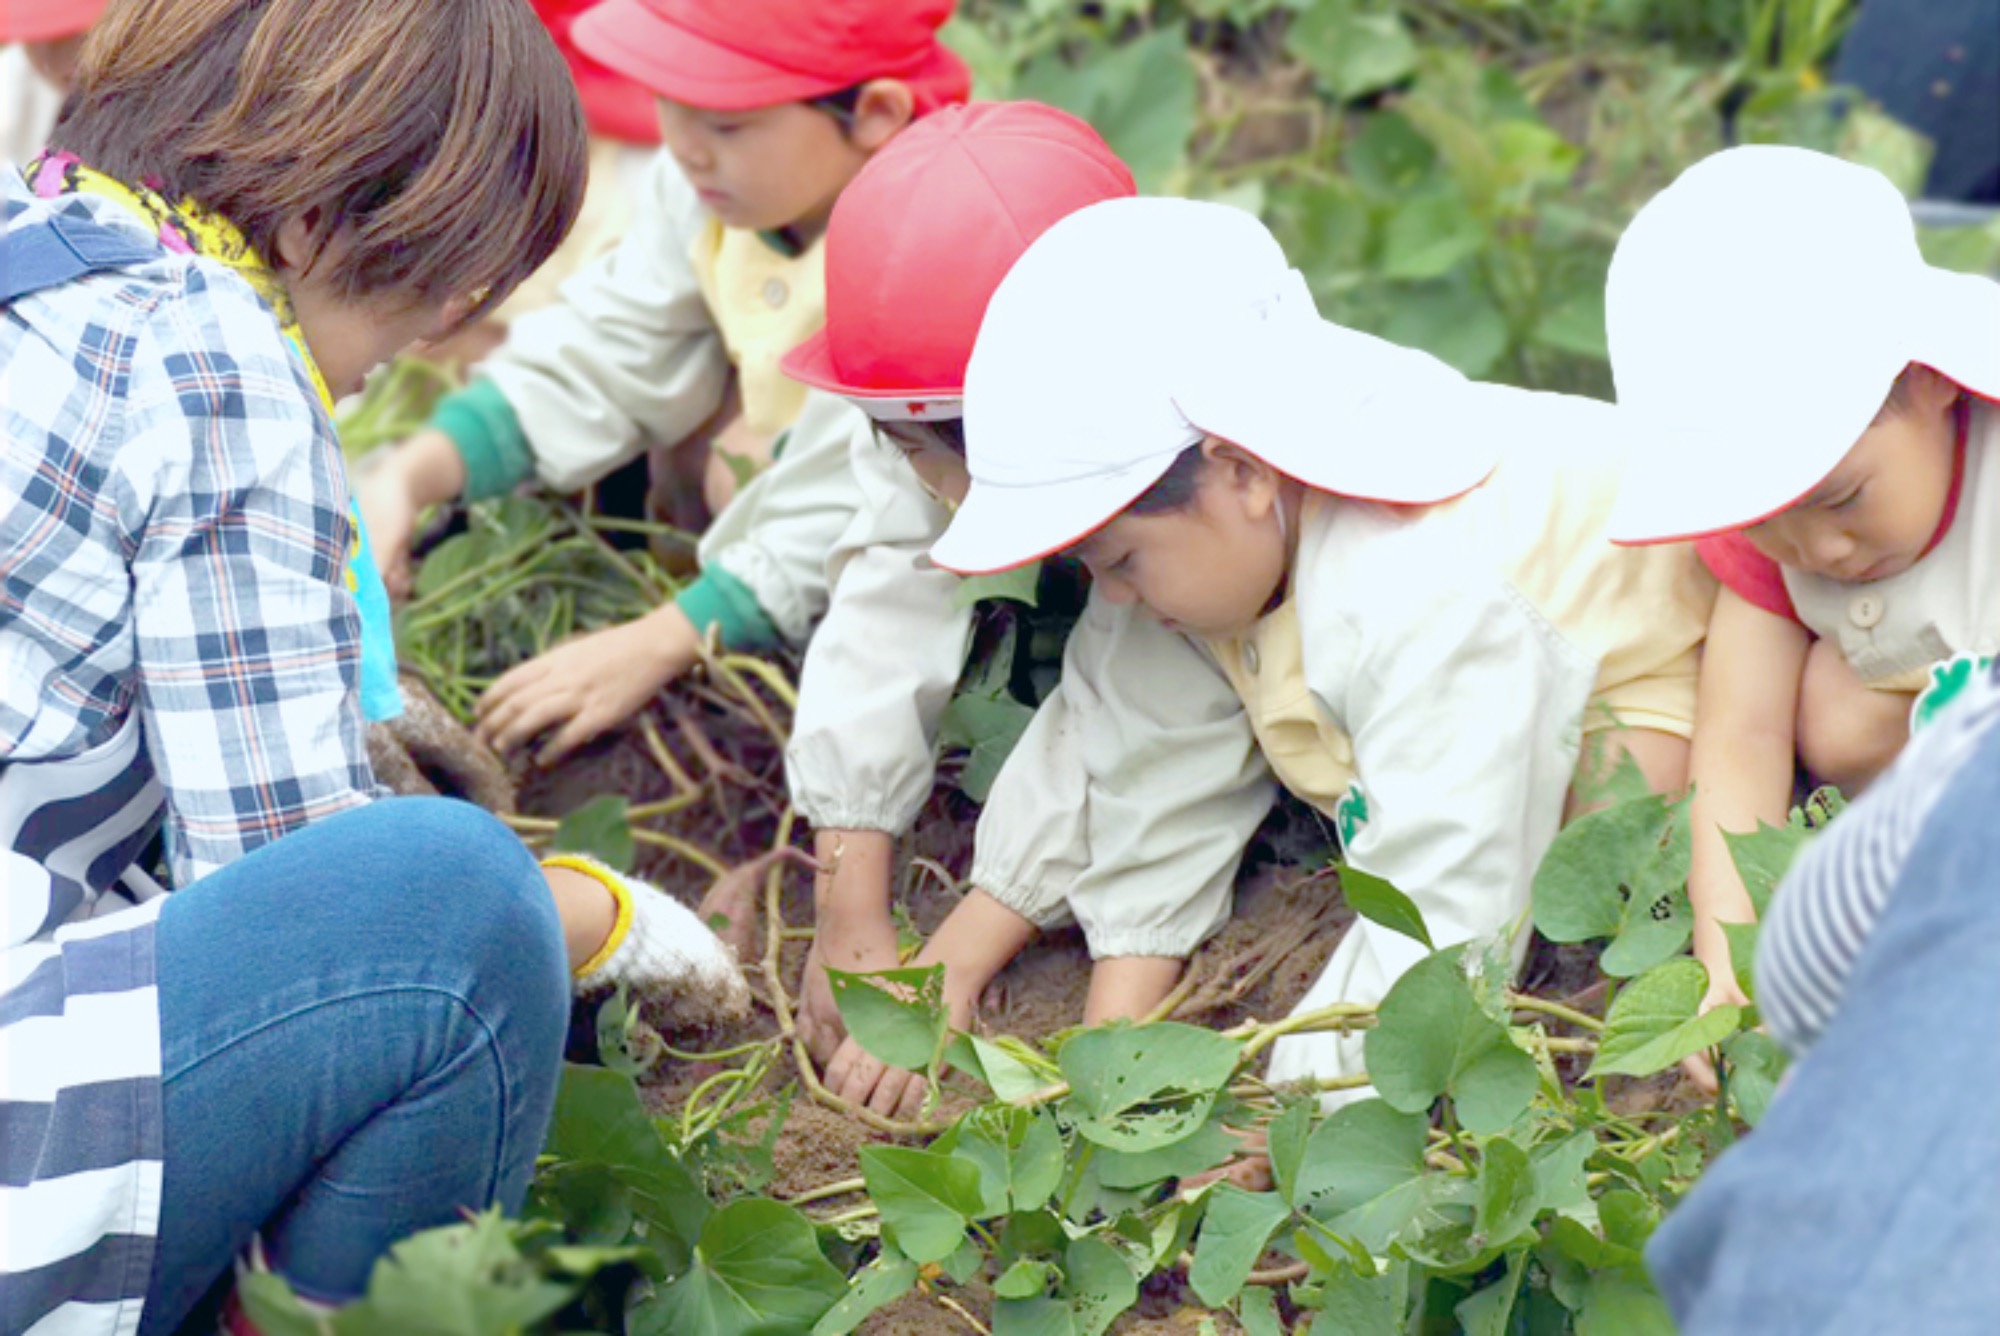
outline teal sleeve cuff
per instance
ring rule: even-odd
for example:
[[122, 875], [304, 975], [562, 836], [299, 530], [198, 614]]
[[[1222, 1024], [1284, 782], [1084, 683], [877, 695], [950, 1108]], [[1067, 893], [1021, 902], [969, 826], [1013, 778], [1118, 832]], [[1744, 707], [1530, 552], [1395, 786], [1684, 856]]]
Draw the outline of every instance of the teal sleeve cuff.
[[534, 475], [533, 455], [516, 413], [497, 385], [482, 378], [440, 401], [433, 413], [430, 425], [448, 435], [454, 442], [466, 467], [468, 479], [464, 495], [469, 501], [504, 495]]
[[676, 604], [699, 631], [705, 633], [710, 625], [718, 626], [722, 645], [730, 650], [752, 651], [776, 647], [782, 643], [781, 636], [747, 585], [722, 568], [710, 566], [676, 596]]

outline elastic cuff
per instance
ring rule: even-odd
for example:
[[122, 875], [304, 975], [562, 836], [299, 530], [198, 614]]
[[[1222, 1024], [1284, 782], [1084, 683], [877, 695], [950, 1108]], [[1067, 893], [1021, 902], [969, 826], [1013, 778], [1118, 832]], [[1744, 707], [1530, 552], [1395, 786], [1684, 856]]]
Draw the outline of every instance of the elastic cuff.
[[467, 469], [466, 499], [477, 500], [506, 494], [534, 474], [534, 457], [516, 412], [499, 387], [492, 380], [476, 379], [465, 389], [442, 398], [434, 411], [429, 425], [451, 437]]
[[995, 901], [1031, 922], [1040, 931], [1072, 922], [1072, 915], [1065, 895], [1052, 893], [1043, 887], [1011, 884], [986, 876], [976, 862], [968, 879], [969, 884], [984, 892]]
[[779, 646], [781, 639], [774, 625], [747, 585], [720, 567], [710, 566], [676, 596], [676, 604], [699, 632], [705, 633], [711, 624], [718, 627], [723, 647], [733, 650], [752, 651]]
[[905, 833], [914, 820], [913, 816], [899, 820], [896, 814], [879, 807], [817, 807], [795, 795], [792, 800], [798, 812], [814, 829], [832, 829], [882, 832], [896, 837]]
[[1200, 944], [1201, 937], [1190, 943], [1185, 932], [1151, 931], [1129, 932], [1116, 931], [1096, 933], [1085, 930], [1086, 943], [1093, 960], [1127, 957], [1152, 957], [1188, 959]]
[[544, 870], [553, 868], [573, 870], [584, 874], [595, 880], [611, 894], [616, 904], [614, 923], [604, 942], [590, 958], [573, 970], [573, 978], [582, 979], [603, 967], [613, 956], [629, 934], [634, 919], [634, 906], [630, 890], [612, 870], [596, 860], [578, 855], [556, 855], [541, 860], [540, 865]]

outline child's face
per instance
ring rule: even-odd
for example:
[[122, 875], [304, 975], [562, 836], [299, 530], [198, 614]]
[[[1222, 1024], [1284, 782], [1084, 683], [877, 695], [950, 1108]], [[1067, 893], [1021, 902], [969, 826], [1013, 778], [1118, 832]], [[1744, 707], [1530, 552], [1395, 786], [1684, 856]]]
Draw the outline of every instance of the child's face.
[[335, 268], [343, 239], [336, 237], [317, 266], [306, 267], [314, 248], [311, 233], [303, 222], [296, 221], [283, 225], [277, 239], [276, 268], [285, 281], [303, 340], [336, 399], [362, 390], [366, 375], [416, 342], [448, 335], [479, 304], [469, 297], [440, 301], [387, 292], [357, 297], [326, 276]]
[[867, 160], [871, 148], [858, 115], [853, 130], [844, 130], [831, 114], [799, 102], [746, 111], [710, 111], [662, 101], [659, 108], [663, 139], [705, 206], [728, 227], [759, 231], [791, 229], [807, 242], [819, 234], [840, 191]]
[[970, 487], [970, 477], [963, 454], [942, 443], [931, 427], [922, 423], [895, 421], [878, 424], [878, 430], [903, 456], [928, 492], [953, 510], [963, 502]]
[[1205, 461], [1193, 498], [1184, 509], [1148, 514], [1123, 512], [1074, 550], [1092, 573], [1095, 591], [1112, 603], [1137, 602], [1169, 629], [1214, 638], [1242, 634], [1268, 610], [1284, 583], [1290, 560], [1285, 526], [1280, 518], [1284, 489], [1282, 479], [1269, 465], [1217, 438], [1207, 437], [1202, 444]]
[[1799, 503], [1745, 532], [1755, 549], [1782, 565], [1845, 583], [1864, 583], [1888, 578], [1908, 570], [1922, 556], [1942, 523], [1954, 473], [1956, 385], [1932, 373], [1922, 370], [1906, 404], [1885, 409], [1817, 489]]

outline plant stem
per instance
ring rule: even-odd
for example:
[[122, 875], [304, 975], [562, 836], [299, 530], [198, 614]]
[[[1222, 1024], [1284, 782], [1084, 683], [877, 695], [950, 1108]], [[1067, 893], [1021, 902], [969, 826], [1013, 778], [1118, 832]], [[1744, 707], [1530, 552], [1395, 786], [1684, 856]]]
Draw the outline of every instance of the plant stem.
[[864, 1192], [866, 1188], [865, 1179], [858, 1177], [843, 1180], [806, 1191], [795, 1196], [783, 1199], [789, 1205], [800, 1206], [836, 1197]]
[[1602, 1020], [1557, 1002], [1519, 993], [1509, 992], [1506, 999], [1509, 1008], [1516, 1011], [1538, 1012], [1561, 1020], [1569, 1024], [1594, 1032], [1601, 1032], [1605, 1026]]
[[932, 1296], [938, 1303], [955, 1313], [981, 1336], [992, 1336], [991, 1331], [972, 1314], [956, 1301], [944, 1293], [933, 1291]]

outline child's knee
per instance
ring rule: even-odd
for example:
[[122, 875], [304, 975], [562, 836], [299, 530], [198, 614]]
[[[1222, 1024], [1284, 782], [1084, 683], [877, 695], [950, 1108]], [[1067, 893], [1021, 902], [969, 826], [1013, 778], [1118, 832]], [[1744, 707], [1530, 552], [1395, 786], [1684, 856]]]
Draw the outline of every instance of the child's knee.
[[1908, 695], [1874, 690], [1862, 683], [1838, 652], [1820, 640], [1809, 655], [1801, 683], [1797, 730], [1799, 755], [1809, 774], [1819, 781], [1835, 785], [1852, 796], [1890, 764], [1908, 739]]

